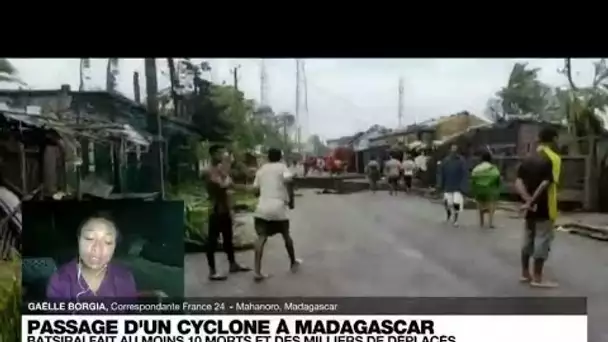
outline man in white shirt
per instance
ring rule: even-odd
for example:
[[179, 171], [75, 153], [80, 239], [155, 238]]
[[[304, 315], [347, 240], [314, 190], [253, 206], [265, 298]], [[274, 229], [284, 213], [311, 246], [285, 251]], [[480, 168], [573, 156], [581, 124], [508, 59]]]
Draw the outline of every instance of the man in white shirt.
[[366, 167], [366, 173], [368, 177], [370, 185], [370, 189], [373, 194], [377, 191], [377, 184], [381, 177], [380, 170], [380, 166], [373, 156]]
[[424, 149], [415, 159], [414, 157], [414, 161], [416, 165], [417, 175], [417, 179], [421, 182], [422, 186], [427, 186], [428, 184], [427, 169], [428, 157], [425, 152]]
[[323, 174], [325, 171], [325, 160], [322, 158], [317, 158], [317, 173], [318, 171], [319, 175], [323, 175]]
[[399, 180], [400, 176], [401, 166], [401, 162], [397, 158], [396, 153], [391, 153], [390, 159], [385, 163], [384, 168], [384, 172], [387, 178], [389, 186], [389, 195], [396, 195], [397, 193]]
[[402, 163], [403, 174], [405, 186], [405, 190], [407, 191], [411, 190], [413, 176], [416, 169], [416, 165], [414, 161], [408, 156], [406, 155]]
[[268, 277], [261, 273], [261, 263], [265, 244], [268, 238], [278, 233], [282, 235], [289, 257], [292, 272], [296, 272], [301, 261], [295, 258], [294, 244], [289, 232], [289, 225], [288, 210], [294, 208], [292, 181], [293, 175], [282, 161], [282, 151], [271, 147], [268, 152], [268, 162], [257, 171], [253, 186], [259, 190], [259, 201], [254, 215], [255, 227], [258, 237], [255, 248], [255, 271], [254, 280], [261, 281]]

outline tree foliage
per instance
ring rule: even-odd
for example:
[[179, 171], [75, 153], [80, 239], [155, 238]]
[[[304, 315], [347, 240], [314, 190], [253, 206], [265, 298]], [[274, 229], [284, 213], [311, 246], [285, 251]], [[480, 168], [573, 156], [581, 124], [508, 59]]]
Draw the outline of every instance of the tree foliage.
[[308, 140], [308, 144], [311, 146], [313, 154], [316, 156], [326, 156], [329, 151], [329, 149], [324, 143], [318, 135], [311, 135]]
[[608, 68], [604, 58], [594, 63], [594, 75], [591, 84], [583, 86], [575, 84], [572, 75], [572, 62], [570, 58], [565, 58], [564, 67], [560, 72], [565, 75], [570, 86], [567, 95], [563, 94], [563, 99], [565, 111], [567, 121], [571, 132], [575, 135], [580, 137], [592, 134], [598, 134], [604, 127], [604, 119], [608, 106]]
[[17, 76], [17, 70], [8, 59], [4, 58], [0, 58], [0, 82], [12, 82], [22, 84], [26, 84]]
[[516, 63], [513, 67], [506, 85], [499, 90], [496, 95], [488, 100], [485, 111], [486, 116], [496, 121], [502, 120], [515, 115], [526, 115], [533, 118], [550, 121], [567, 123], [573, 133], [578, 136], [600, 132], [603, 124], [600, 113], [605, 112], [608, 105], [608, 68], [604, 58], [594, 64], [595, 73], [591, 84], [583, 86], [576, 85], [572, 78], [571, 60], [566, 58], [564, 68], [559, 71], [567, 77], [570, 87], [551, 87], [538, 79], [540, 68], [531, 68], [525, 63]]
[[167, 61], [171, 86], [167, 89], [161, 90], [159, 94], [159, 104], [161, 112], [165, 115], [175, 115], [193, 123], [201, 134], [204, 141], [221, 142], [230, 144], [233, 151], [240, 152], [257, 150], [261, 146], [271, 146], [287, 150], [293, 146], [289, 134], [295, 122], [295, 118], [292, 114], [285, 112], [276, 115], [270, 106], [257, 106], [255, 101], [246, 98], [242, 92], [229, 85], [212, 83], [206, 79], [212, 67], [205, 61], [197, 63], [188, 58], [174, 59], [170, 57]]
[[[538, 79], [539, 68], [530, 69], [526, 63], [516, 63], [513, 67], [508, 80], [507, 85], [497, 92], [497, 98], [488, 102], [488, 110], [491, 115], [501, 118], [511, 115], [531, 115], [541, 119], [549, 104], [552, 93], [552, 89]], [[501, 108], [497, 108], [497, 103], [500, 103]]]
[[505, 119], [505, 113], [503, 109], [502, 100], [500, 97], [493, 97], [489, 99], [486, 104], [485, 116], [495, 122], [501, 121], [501, 120]]

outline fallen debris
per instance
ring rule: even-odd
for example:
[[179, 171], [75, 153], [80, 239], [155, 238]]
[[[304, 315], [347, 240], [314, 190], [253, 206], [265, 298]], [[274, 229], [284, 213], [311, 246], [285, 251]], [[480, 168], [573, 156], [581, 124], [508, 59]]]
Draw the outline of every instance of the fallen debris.
[[588, 237], [597, 240], [604, 241], [608, 241], [608, 228], [602, 227], [596, 227], [579, 223], [572, 222], [563, 224], [556, 228], [561, 231], [565, 231], [571, 234]]
[[339, 192], [335, 190], [331, 189], [324, 189], [322, 190], [316, 192], [316, 193], [321, 195], [322, 194], [339, 194]]

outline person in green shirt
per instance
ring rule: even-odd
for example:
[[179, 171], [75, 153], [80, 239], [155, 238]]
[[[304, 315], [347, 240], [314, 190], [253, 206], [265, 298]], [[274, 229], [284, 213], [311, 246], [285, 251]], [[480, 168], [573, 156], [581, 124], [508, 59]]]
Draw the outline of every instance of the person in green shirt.
[[471, 188], [472, 194], [478, 205], [480, 226], [485, 227], [485, 214], [487, 213], [489, 217], [489, 227], [494, 229], [494, 213], [496, 208], [496, 204], [500, 196], [501, 184], [501, 178], [500, 171], [492, 162], [492, 157], [489, 151], [484, 150], [481, 155], [481, 163], [476, 166], [472, 171], [470, 179], [471, 181]]

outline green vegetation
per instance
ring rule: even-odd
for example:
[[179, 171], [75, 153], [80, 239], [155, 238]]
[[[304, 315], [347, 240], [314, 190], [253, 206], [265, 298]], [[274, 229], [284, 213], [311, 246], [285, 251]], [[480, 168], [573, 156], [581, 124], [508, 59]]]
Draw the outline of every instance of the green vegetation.
[[501, 121], [511, 117], [524, 115], [528, 117], [566, 125], [568, 132], [567, 139], [560, 141], [561, 145], [568, 148], [570, 155], [585, 155], [585, 182], [583, 208], [593, 211], [597, 209], [599, 193], [596, 185], [599, 181], [599, 170], [596, 166], [608, 160], [608, 156], [599, 156], [597, 152], [598, 137], [605, 130], [604, 126], [608, 123], [608, 66], [605, 58], [593, 63], [594, 73], [590, 83], [581, 85], [574, 82], [573, 60], [567, 57], [564, 61], [564, 68], [557, 71], [564, 76], [567, 86], [553, 88], [538, 79], [540, 68], [530, 69], [526, 63], [515, 63], [506, 85], [492, 98], [487, 102], [486, 115], [496, 121]]
[[271, 107], [256, 104], [254, 100], [245, 98], [244, 94], [234, 86], [211, 83], [205, 79], [212, 67], [208, 62], [196, 63], [188, 58], [175, 59], [171, 58], [168, 62], [171, 85], [169, 89], [161, 90], [158, 95], [160, 110], [162, 115], [191, 119], [205, 142], [224, 142], [236, 153], [241, 153], [255, 149], [259, 146], [272, 146], [286, 150], [290, 150], [294, 147], [290, 137], [295, 125], [295, 116], [288, 112], [275, 113]]
[[576, 85], [573, 79], [572, 60], [567, 58], [564, 63], [564, 68], [558, 71], [563, 74], [568, 85], [567, 87], [553, 87], [540, 81], [538, 77], [541, 70], [537, 68], [532, 69], [525, 63], [515, 63], [506, 85], [499, 90], [494, 97], [488, 100], [486, 111], [486, 115], [495, 120], [501, 120], [506, 119], [510, 116], [527, 115], [537, 119], [559, 122], [566, 122], [572, 134], [577, 137], [585, 137], [591, 134], [596, 134], [600, 131], [602, 124], [601, 112], [605, 112], [608, 105], [608, 67], [605, 58], [594, 63], [594, 76], [592, 82], [587, 85]]
[[[294, 116], [288, 112], [275, 113], [270, 107], [257, 105], [253, 100], [245, 98], [243, 93], [234, 86], [213, 84], [205, 80], [205, 74], [209, 72], [210, 66], [205, 62], [197, 64], [186, 58], [177, 59], [168, 58], [171, 77], [171, 88], [167, 91], [161, 91], [158, 95], [159, 109], [162, 115], [173, 116], [192, 123], [199, 134], [199, 138], [185, 137], [186, 142], [173, 145], [169, 153], [169, 161], [172, 156], [179, 156], [172, 168], [179, 169], [186, 163], [185, 169], [190, 170], [188, 177], [172, 176], [172, 187], [168, 190], [169, 198], [185, 200], [186, 243], [196, 246], [196, 251], [202, 251], [207, 238], [208, 217], [210, 206], [203, 183], [199, 177], [198, 163], [208, 159], [207, 151], [210, 142], [222, 142], [229, 148], [236, 158], [234, 179], [241, 178], [248, 180], [244, 156], [262, 146], [280, 148], [285, 151], [293, 151], [294, 145], [290, 138], [295, 125]], [[20, 341], [20, 324], [21, 286], [20, 261], [0, 262], [0, 341]], [[237, 224], [235, 228], [235, 248], [249, 248], [255, 236], [251, 226]], [[23, 84], [18, 77], [18, 70], [6, 59], [0, 57], [0, 81], [9, 81]], [[232, 197], [238, 211], [251, 211], [256, 203], [256, 197], [245, 192], [235, 192]], [[110, 58], [107, 65], [106, 76], [106, 88], [109, 92], [116, 88], [116, 77], [119, 60], [115, 58]], [[180, 84], [179, 80], [189, 79], [191, 84]]]
[[[188, 245], [195, 251], [202, 251], [207, 240], [208, 230], [208, 219], [211, 208], [211, 204], [207, 197], [206, 190], [203, 182], [199, 181], [184, 184], [172, 189], [169, 193], [170, 198], [183, 200], [185, 205], [185, 223], [186, 227], [185, 240]], [[236, 213], [249, 212], [254, 210], [257, 200], [253, 194], [245, 191], [237, 191], [232, 194], [232, 202], [235, 209]], [[249, 248], [252, 242], [250, 238], [244, 238], [240, 235], [252, 233], [242, 230], [249, 228], [243, 226], [241, 230], [237, 224], [235, 231], [235, 248]], [[240, 240], [240, 244], [236, 242]]]
[[17, 72], [16, 68], [12, 65], [8, 59], [4, 58], [0, 58], [0, 82], [10, 82], [19, 84], [24, 85], [24, 84], [20, 79]]
[[20, 260], [16, 259], [12, 261], [0, 261], [0, 342], [9, 341], [20, 341], [20, 321], [21, 299], [21, 265]]
[[[257, 104], [253, 100], [245, 98], [244, 94], [235, 85], [213, 84], [205, 79], [212, 67], [208, 62], [196, 63], [187, 58], [167, 59], [171, 87], [158, 93], [160, 111], [163, 115], [184, 118], [189, 118], [201, 136], [200, 140], [189, 139], [188, 143], [189, 162], [208, 161], [209, 157], [207, 152], [211, 143], [224, 143], [234, 156], [235, 160], [232, 177], [237, 183], [246, 183], [251, 181], [248, 157], [256, 154], [263, 147], [276, 147], [286, 151], [292, 151], [295, 147], [290, 137], [295, 129], [295, 118], [293, 114], [286, 112], [275, 113], [271, 107]], [[184, 200], [185, 204], [186, 243], [196, 251], [202, 251], [207, 239], [208, 216], [211, 205], [207, 198], [205, 186], [199, 175], [193, 177], [176, 177], [169, 192], [171, 198]], [[232, 194], [232, 203], [238, 216], [239, 212], [252, 211], [257, 201], [253, 195], [242, 191], [238, 191]], [[252, 241], [250, 225], [237, 223], [242, 219], [237, 217], [235, 228], [235, 247], [247, 248]]]

